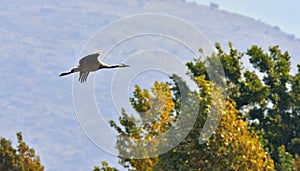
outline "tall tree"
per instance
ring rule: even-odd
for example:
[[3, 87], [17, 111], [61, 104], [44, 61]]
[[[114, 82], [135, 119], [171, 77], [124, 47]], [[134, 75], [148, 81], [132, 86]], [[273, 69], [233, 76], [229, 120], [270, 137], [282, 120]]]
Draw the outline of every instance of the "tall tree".
[[[300, 152], [299, 130], [299, 124], [300, 115], [299, 111], [300, 69], [298, 64], [298, 73], [295, 75], [291, 75], [290, 57], [288, 52], [282, 52], [278, 46], [271, 46], [268, 52], [264, 52], [263, 49], [255, 45], [250, 47], [245, 53], [238, 52], [233, 48], [232, 43], [229, 43], [229, 53], [224, 52], [220, 45], [216, 43], [217, 53], [214, 58], [219, 58], [225, 71], [226, 79], [229, 88], [228, 90], [230, 98], [236, 102], [236, 107], [240, 114], [245, 116], [245, 119], [248, 120], [254, 130], [261, 135], [266, 149], [269, 151], [277, 166], [280, 161], [280, 151], [278, 151], [282, 145], [287, 148], [287, 152], [298, 156]], [[210, 61], [198, 61], [187, 63], [194, 76], [207, 74], [204, 67]], [[254, 69], [253, 71], [244, 68], [240, 58], [249, 58], [250, 63]]]
[[41, 171], [45, 170], [41, 163], [40, 160], [39, 156], [36, 155], [34, 149], [29, 147], [28, 146], [23, 140], [21, 131], [17, 133], [18, 145], [16, 150], [12, 145], [11, 141], [7, 140], [6, 139], [1, 137], [0, 140], [0, 170], [21, 171]]
[[[199, 112], [194, 125], [187, 136], [175, 147], [166, 153], [149, 158], [140, 159], [121, 158], [120, 162], [123, 166], [132, 170], [185, 170], [189, 169], [196, 170], [273, 170], [275, 165], [276, 170], [298, 170], [299, 166], [300, 139], [299, 135], [300, 89], [300, 65], [298, 65], [298, 72], [295, 76], [290, 73], [290, 57], [288, 52], [282, 52], [278, 46], [271, 46], [267, 52], [257, 46], [252, 46], [245, 52], [238, 52], [229, 42], [229, 53], [225, 52], [217, 42], [216, 46], [217, 52], [204, 60], [200, 57], [187, 63], [191, 77], [197, 82], [199, 93], [190, 91], [182, 80], [176, 76], [171, 77], [175, 83], [164, 86], [159, 94], [151, 93], [137, 86], [134, 95], [131, 101], [133, 106], [140, 115], [162, 118], [161, 115], [170, 119], [144, 123], [140, 121], [139, 125], [136, 117], [130, 116], [124, 111], [120, 121], [121, 125], [117, 126], [116, 122], [111, 122], [112, 126], [121, 134], [137, 139], [149, 138], [153, 140], [173, 126], [179, 124], [174, 124], [181, 115], [190, 116], [195, 104], [200, 104]], [[203, 136], [199, 134], [203, 129], [204, 124], [214, 107], [222, 109], [222, 117], [219, 126], [208, 141], [204, 144], [200, 145], [198, 140]], [[165, 110], [158, 109], [151, 99], [157, 99], [168, 96], [170, 106]], [[218, 59], [220, 61], [225, 73], [225, 78], [218, 77], [219, 70], [214, 71], [210, 69], [216, 67]], [[130, 151], [141, 152], [143, 146], [139, 149], [134, 149], [124, 145], [117, 147], [120, 153]], [[209, 79], [212, 74], [220, 80], [225, 80], [227, 87], [219, 86], [222, 81], [214, 83]], [[241, 59], [248, 58], [253, 70], [245, 69]], [[222, 92], [226, 92], [227, 96], [226, 103], [215, 99], [222, 99]], [[155, 89], [164, 83], [156, 83]], [[144, 129], [145, 125], [152, 129]], [[182, 101], [189, 101], [183, 105]], [[216, 95], [219, 98], [213, 99]], [[143, 130], [143, 133], [136, 130]]]

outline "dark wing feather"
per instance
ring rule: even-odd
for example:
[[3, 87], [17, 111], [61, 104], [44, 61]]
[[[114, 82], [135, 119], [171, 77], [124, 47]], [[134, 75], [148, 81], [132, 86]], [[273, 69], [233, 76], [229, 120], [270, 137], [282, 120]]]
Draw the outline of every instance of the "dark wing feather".
[[86, 81], [88, 76], [90, 72], [96, 71], [101, 68], [106, 67], [108, 67], [108, 65], [98, 60], [98, 55], [99, 57], [100, 53], [95, 53], [88, 55], [84, 57], [79, 61], [79, 65], [78, 68], [80, 68], [79, 80], [80, 82], [84, 82]]
[[79, 81], [82, 83], [86, 81], [88, 76], [90, 72], [95, 71], [99, 69], [100, 64], [98, 60], [99, 53], [94, 53], [89, 55], [88, 55], [80, 59], [78, 68], [80, 68]]
[[82, 83], [86, 81], [88, 76], [90, 72], [80, 72], [79, 79], [80, 82]]
[[79, 68], [89, 69], [93, 69], [97, 67], [99, 67], [100, 64], [99, 63], [98, 58], [99, 54], [95, 53], [90, 55], [89, 55], [82, 58], [79, 62]]

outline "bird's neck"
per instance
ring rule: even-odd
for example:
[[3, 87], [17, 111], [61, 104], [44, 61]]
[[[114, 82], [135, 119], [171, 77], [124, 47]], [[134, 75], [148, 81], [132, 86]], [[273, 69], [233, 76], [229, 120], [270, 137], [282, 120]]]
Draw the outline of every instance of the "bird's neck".
[[98, 69], [104, 69], [107, 68], [105, 69], [113, 68], [121, 67], [118, 65], [114, 65], [110, 66], [102, 66]]

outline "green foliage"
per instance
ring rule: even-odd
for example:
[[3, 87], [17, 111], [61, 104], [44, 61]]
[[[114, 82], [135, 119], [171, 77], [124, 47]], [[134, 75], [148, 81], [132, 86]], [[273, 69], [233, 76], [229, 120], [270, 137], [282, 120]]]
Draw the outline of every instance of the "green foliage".
[[[186, 126], [175, 123], [182, 114], [187, 117], [191, 116], [195, 105], [199, 104], [199, 109], [195, 123], [184, 140], [171, 150], [161, 155], [149, 158], [149, 154], [145, 153], [144, 159], [120, 158], [120, 164], [130, 170], [275, 170], [299, 170], [300, 164], [299, 154], [300, 146], [299, 126], [300, 106], [300, 65], [298, 65], [298, 72], [295, 76], [290, 74], [290, 55], [286, 52], [281, 52], [278, 46], [271, 46], [267, 52], [257, 46], [250, 47], [245, 53], [239, 52], [229, 42], [229, 53], [225, 52], [220, 45], [216, 44], [217, 53], [210, 56], [205, 59], [201, 57], [187, 64], [191, 76], [198, 85], [199, 93], [193, 92], [188, 89], [185, 82], [175, 75], [171, 77], [175, 83], [156, 83], [150, 92], [137, 86], [134, 92], [134, 97], [129, 100], [141, 119], [128, 115], [124, 110], [119, 125], [111, 120], [111, 124], [119, 133], [117, 147], [122, 157], [131, 154], [144, 152], [145, 144], [138, 143], [145, 140], [155, 143], [157, 137], [176, 124], [180, 129]], [[218, 123], [217, 119], [211, 115], [211, 111], [222, 111], [222, 117], [219, 125], [209, 140], [205, 144], [199, 145], [199, 138], [208, 136], [199, 134], [204, 128], [205, 120], [213, 120], [212, 123]], [[241, 58], [247, 58], [254, 69], [253, 71], [244, 68]], [[225, 78], [220, 77], [220, 69], [212, 70], [217, 67], [223, 66]], [[208, 76], [218, 77], [217, 82], [212, 82]], [[227, 96], [226, 104], [222, 95], [223, 91]], [[228, 87], [224, 89], [224, 80]], [[124, 140], [125, 136], [130, 138]], [[150, 150], [155, 151], [155, 148]]]
[[287, 171], [292, 171], [292, 155], [287, 152], [286, 153], [285, 146], [283, 145], [279, 147], [278, 146], [278, 150], [279, 162], [277, 164], [277, 168], [278, 170]]
[[[247, 123], [239, 116], [233, 105], [229, 100], [225, 105], [223, 116], [220, 125], [211, 138], [205, 145], [199, 145], [199, 134], [207, 117], [210, 113], [211, 105], [219, 106], [222, 105], [222, 101], [211, 103], [212, 96], [218, 94], [211, 91], [222, 92], [215, 88], [214, 84], [207, 80], [206, 81], [204, 76], [194, 77], [200, 89], [197, 100], [201, 105], [200, 112], [195, 125], [186, 138], [176, 147], [164, 154], [150, 158], [136, 159], [124, 158], [120, 157], [120, 164], [130, 170], [213, 170], [236, 170], [241, 169], [266, 170], [270, 170], [274, 167], [273, 162], [263, 148], [254, 132], [249, 132]], [[171, 126], [176, 117], [172, 117], [175, 107], [170, 89], [167, 84], [156, 82], [152, 90], [153, 96], [147, 90], [143, 90], [137, 86], [131, 101], [135, 109], [140, 112], [142, 119], [145, 112], [150, 112], [152, 118], [151, 113], [156, 112], [158, 117], [150, 122], [141, 119], [148, 127], [137, 126], [138, 121], [133, 117], [129, 117], [123, 110], [123, 117], [120, 118], [120, 123], [122, 127], [117, 126], [113, 121], [111, 124], [121, 135], [125, 135], [131, 137], [130, 141], [126, 141], [126, 143], [118, 143], [117, 146], [121, 156], [125, 151], [142, 152], [143, 148], [134, 148], [130, 146], [130, 142], [134, 142], [141, 139], [154, 139], [154, 137], [167, 130], [164, 126]], [[161, 104], [167, 104], [162, 108], [157, 107], [151, 108], [157, 105], [157, 101]], [[141, 102], [151, 107], [145, 111]], [[163, 116], [168, 116], [166, 120]], [[119, 141], [124, 141], [124, 139], [119, 139]]]
[[110, 166], [107, 162], [103, 161], [102, 160], [102, 165], [101, 170], [99, 167], [95, 166], [93, 170], [94, 171], [119, 171], [115, 168]]
[[23, 140], [21, 132], [17, 133], [18, 144], [17, 149], [13, 148], [11, 141], [5, 139], [1, 137], [0, 140], [0, 170], [22, 171], [42, 171], [45, 169], [44, 168], [41, 164], [39, 156], [35, 155], [35, 152], [33, 148], [29, 148], [28, 146]]
[[[261, 115], [258, 119], [260, 124], [254, 125], [255, 129], [264, 131], [264, 138], [269, 142], [265, 145], [270, 148], [273, 159], [277, 162], [278, 160], [278, 154], [277, 149], [282, 145], [287, 146], [290, 153], [295, 154], [299, 154], [300, 152], [298, 148], [290, 148], [289, 144], [293, 144], [292, 140], [300, 136], [296, 133], [300, 131], [298, 126], [297, 121], [299, 122], [299, 111], [294, 109], [300, 106], [295, 103], [295, 90], [300, 88], [295, 82], [298, 74], [295, 76], [290, 75], [290, 55], [286, 52], [282, 53], [278, 46], [269, 47], [269, 53], [263, 53], [262, 49], [256, 46], [253, 46], [248, 49], [247, 53], [250, 57], [250, 61], [256, 69], [264, 75], [262, 79], [266, 91], [259, 93], [261, 96], [265, 96], [256, 105], [261, 109], [260, 113], [258, 112], [254, 115]], [[250, 117], [254, 120], [253, 112], [250, 112]], [[292, 90], [288, 89], [292, 86]]]
[[284, 145], [278, 147], [278, 152], [279, 160], [277, 164], [276, 162], [276, 166], [277, 170], [288, 171], [296, 171], [300, 170], [300, 159], [298, 155], [297, 154], [294, 156], [288, 152], [286, 150]]
[[[300, 144], [298, 140], [299, 136], [299, 114], [300, 97], [299, 99], [300, 87], [300, 67], [298, 64], [298, 73], [294, 76], [290, 74], [290, 57], [288, 52], [282, 52], [277, 45], [270, 47], [268, 52], [264, 52], [262, 48], [255, 46], [250, 47], [245, 54], [237, 52], [229, 42], [229, 53], [224, 52], [220, 45], [216, 43], [217, 55], [212, 55], [211, 58], [219, 58], [224, 69], [228, 86], [228, 93], [230, 98], [236, 102], [236, 107], [241, 115], [245, 115], [245, 120], [248, 120], [251, 126], [260, 137], [266, 148], [270, 153], [276, 164], [280, 161], [278, 148], [282, 145], [286, 146], [289, 153], [295, 155], [300, 153], [299, 148]], [[205, 74], [205, 68], [201, 68], [210, 63], [211, 59], [203, 60], [197, 60], [193, 63], [187, 63], [194, 76]], [[254, 71], [243, 69], [240, 59], [249, 57], [250, 64], [252, 64]]]

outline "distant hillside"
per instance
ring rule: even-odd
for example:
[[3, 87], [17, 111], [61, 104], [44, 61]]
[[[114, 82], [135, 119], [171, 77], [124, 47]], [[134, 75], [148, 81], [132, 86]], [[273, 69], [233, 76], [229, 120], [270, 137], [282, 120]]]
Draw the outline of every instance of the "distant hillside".
[[[217, 42], [226, 45], [228, 41], [232, 41], [237, 49], [243, 50], [254, 44], [267, 48], [271, 45], [279, 45], [284, 50], [288, 50], [293, 58], [292, 63], [296, 64], [296, 58], [300, 56], [299, 48], [300, 46], [300, 39], [296, 39], [294, 35], [283, 33], [278, 26], [271, 26], [266, 24], [261, 21], [237, 14], [232, 13], [221, 10], [213, 6], [209, 7], [202, 5], [198, 5], [194, 3], [186, 3], [180, 0], [176, 1], [167, 0], [161, 1], [152, 1], [149, 4], [146, 0], [144, 1], [133, 0], [128, 2], [124, 1], [122, 3], [115, 1], [108, 1], [111, 3], [106, 3], [102, 6], [101, 11], [104, 14], [110, 14], [111, 18], [137, 14], [140, 13], [163, 13], [173, 15], [183, 19], [200, 29], [209, 39], [212, 43]], [[115, 11], [111, 11], [112, 8], [116, 9]]]
[[[72, 77], [59, 78], [58, 74], [71, 68], [77, 64], [78, 55], [86, 42], [96, 31], [119, 18], [140, 13], [162, 13], [176, 16], [185, 20], [200, 29], [212, 43], [219, 42], [225, 47], [228, 41], [232, 41], [235, 47], [243, 51], [254, 43], [265, 48], [271, 45], [279, 44], [281, 48], [290, 52], [293, 66], [299, 63], [300, 49], [300, 40], [282, 32], [278, 27], [270, 26], [251, 18], [208, 7], [180, 1], [162, 0], [151, 1], [145, 0], [126, 0], [122, 1], [112, 0], [74, 1], [47, 0], [33, 3], [24, 0], [18, 1], [2, 0], [0, 8], [0, 40], [1, 44], [0, 49], [1, 53], [0, 58], [2, 66], [0, 70], [1, 74], [0, 92], [0, 136], [12, 139], [17, 131], [23, 131], [23, 135], [26, 142], [37, 151], [46, 170], [92, 170], [93, 165], [99, 164], [101, 160], [109, 160], [116, 165], [115, 157], [99, 150], [87, 137], [81, 129], [74, 113], [72, 97]], [[104, 116], [116, 118], [119, 116], [108, 108]], [[110, 72], [99, 72], [100, 78], [110, 78]], [[100, 85], [107, 88], [111, 85]], [[108, 93], [103, 91], [99, 93]]]

